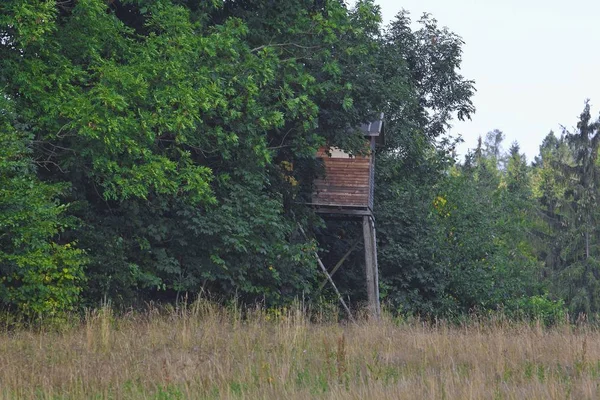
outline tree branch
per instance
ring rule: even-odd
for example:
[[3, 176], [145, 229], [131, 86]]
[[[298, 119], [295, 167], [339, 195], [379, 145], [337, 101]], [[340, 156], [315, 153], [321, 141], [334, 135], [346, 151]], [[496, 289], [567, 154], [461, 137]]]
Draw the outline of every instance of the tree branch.
[[322, 46], [306, 46], [300, 45], [296, 43], [280, 43], [276, 44], [272, 44], [262, 45], [255, 48], [251, 50], [252, 53], [256, 52], [262, 49], [269, 47], [280, 47], [291, 46], [307, 50], [309, 50], [321, 47]]

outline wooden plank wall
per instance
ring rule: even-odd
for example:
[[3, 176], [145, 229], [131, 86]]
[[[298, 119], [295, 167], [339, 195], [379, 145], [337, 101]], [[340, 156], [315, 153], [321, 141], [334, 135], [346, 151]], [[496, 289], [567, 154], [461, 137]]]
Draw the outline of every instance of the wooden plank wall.
[[370, 157], [336, 158], [330, 157], [326, 154], [325, 149], [320, 149], [317, 156], [323, 159], [325, 170], [325, 177], [315, 180], [315, 190], [312, 196], [312, 203], [316, 205], [333, 206], [364, 207], [370, 207], [370, 198], [371, 162]]

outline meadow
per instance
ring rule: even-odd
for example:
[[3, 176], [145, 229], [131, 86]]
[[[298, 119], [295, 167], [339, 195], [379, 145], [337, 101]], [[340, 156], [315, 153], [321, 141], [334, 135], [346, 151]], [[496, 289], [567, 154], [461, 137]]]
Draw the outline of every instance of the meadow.
[[600, 330], [586, 324], [568, 324], [547, 328], [539, 323], [515, 323], [502, 318], [474, 319], [461, 324], [394, 319], [386, 315], [380, 323], [360, 317], [357, 323], [335, 321], [327, 314], [311, 313], [310, 317], [299, 308], [276, 310], [223, 308], [201, 300], [189, 307], [167, 310], [150, 307], [146, 312], [131, 312], [116, 316], [108, 306], [86, 314], [84, 318], [58, 328], [17, 328], [5, 326], [0, 336], [0, 397], [4, 399], [418, 399], [580, 399], [600, 397]]

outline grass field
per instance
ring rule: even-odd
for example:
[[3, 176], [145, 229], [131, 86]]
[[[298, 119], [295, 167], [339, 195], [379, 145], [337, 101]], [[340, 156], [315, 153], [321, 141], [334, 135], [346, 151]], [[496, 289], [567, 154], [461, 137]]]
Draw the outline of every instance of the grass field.
[[226, 311], [204, 301], [187, 309], [169, 312], [154, 310], [117, 317], [107, 308], [88, 314], [84, 321], [62, 330], [4, 330], [0, 337], [0, 396], [6, 399], [380, 399], [580, 399], [600, 397], [600, 331], [587, 326], [566, 325], [546, 330], [538, 324], [514, 324], [501, 320], [473, 322], [458, 326], [386, 319], [379, 323], [360, 322], [356, 324], [321, 321], [311, 322], [298, 310], [275, 312], [255, 310], [242, 318], [237, 310]]

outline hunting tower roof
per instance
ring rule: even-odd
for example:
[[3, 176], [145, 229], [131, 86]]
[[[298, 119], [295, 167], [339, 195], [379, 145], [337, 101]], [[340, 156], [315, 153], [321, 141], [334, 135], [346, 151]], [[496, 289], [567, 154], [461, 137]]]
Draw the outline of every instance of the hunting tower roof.
[[365, 123], [360, 126], [360, 130], [364, 133], [365, 136], [372, 137], [377, 137], [377, 144], [383, 144], [384, 142], [384, 115], [383, 113], [380, 113], [379, 117], [377, 120], [367, 123]]

